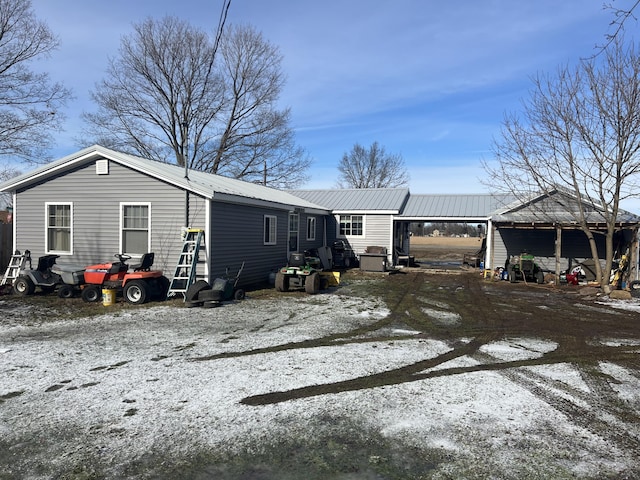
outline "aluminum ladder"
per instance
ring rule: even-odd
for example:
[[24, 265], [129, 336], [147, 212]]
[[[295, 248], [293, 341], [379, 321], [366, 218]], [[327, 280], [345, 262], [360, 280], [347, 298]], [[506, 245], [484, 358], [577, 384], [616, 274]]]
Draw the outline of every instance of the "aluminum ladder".
[[184, 297], [188, 289], [195, 281], [200, 249], [202, 245], [204, 237], [204, 230], [200, 229], [192, 229], [190, 228], [185, 230], [183, 247], [173, 275], [167, 295], [168, 298], [178, 293], [182, 293]]
[[10, 261], [2, 279], [0, 283], [0, 286], [9, 285], [13, 285], [13, 281], [19, 276], [20, 272], [24, 267], [26, 259], [30, 257], [30, 253], [27, 249], [24, 254], [17, 250], [16, 250], [14, 254], [11, 256]]

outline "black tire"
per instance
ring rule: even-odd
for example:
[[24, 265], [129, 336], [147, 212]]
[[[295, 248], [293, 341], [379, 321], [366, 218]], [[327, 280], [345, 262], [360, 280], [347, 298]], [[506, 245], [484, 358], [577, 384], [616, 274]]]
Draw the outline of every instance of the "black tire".
[[93, 303], [98, 302], [102, 298], [101, 287], [100, 285], [87, 285], [82, 291], [81, 296], [82, 300], [86, 302]]
[[289, 289], [289, 277], [286, 275], [280, 272], [279, 271], [276, 275], [275, 283], [275, 287], [277, 291], [282, 292], [287, 292]]
[[40, 288], [44, 294], [50, 294], [54, 292], [56, 288], [56, 286], [54, 285], [48, 285], [46, 286], [40, 286]]
[[313, 295], [318, 293], [320, 289], [320, 275], [314, 272], [310, 274], [307, 278], [305, 282], [305, 290], [307, 294]]
[[538, 271], [536, 274], [536, 282], [539, 284], [544, 284], [544, 274], [542, 271]]
[[199, 291], [197, 298], [198, 301], [219, 301], [223, 300], [223, 291], [219, 290], [215, 290], [211, 288], [207, 288]]
[[204, 301], [202, 305], [203, 308], [215, 308], [221, 306], [221, 303], [217, 301]]
[[321, 276], [320, 283], [320, 289], [322, 290], [326, 290], [328, 287], [329, 289], [329, 279], [323, 276]]
[[159, 276], [161, 277], [156, 278], [154, 284], [154, 291], [152, 296], [157, 300], [165, 300], [167, 296], [168, 291], [170, 287], [170, 282], [168, 278], [164, 276]]
[[632, 281], [629, 285], [631, 296], [635, 298], [640, 298], [640, 280], [635, 280], [637, 281]]
[[146, 281], [142, 280], [134, 280], [127, 283], [124, 289], [123, 294], [124, 298], [128, 303], [135, 304], [142, 304], [146, 302], [149, 297], [149, 289]]
[[198, 300], [198, 295], [200, 291], [211, 288], [207, 281], [202, 280], [198, 280], [190, 286], [187, 290], [185, 294], [185, 301], [194, 301]]
[[185, 301], [185, 307], [188, 308], [192, 308], [199, 307], [203, 306], [204, 302], [200, 301]]
[[237, 300], [241, 300], [245, 299], [245, 291], [242, 289], [237, 289], [234, 293], [234, 299]]
[[35, 290], [35, 286], [32, 280], [27, 276], [18, 276], [13, 283], [13, 289], [16, 294], [22, 296], [32, 295]]
[[58, 297], [66, 299], [74, 297], [75, 293], [75, 290], [73, 286], [64, 284], [66, 285], [61, 285], [58, 291]]

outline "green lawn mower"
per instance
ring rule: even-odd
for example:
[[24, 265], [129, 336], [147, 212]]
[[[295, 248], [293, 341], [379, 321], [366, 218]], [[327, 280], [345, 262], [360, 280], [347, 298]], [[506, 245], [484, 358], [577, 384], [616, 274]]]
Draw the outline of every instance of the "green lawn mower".
[[510, 256], [506, 263], [505, 268], [508, 273], [508, 278], [510, 282], [514, 283], [520, 280], [534, 282], [540, 284], [544, 283], [544, 273], [534, 261], [535, 256], [526, 252], [523, 252], [519, 255], [514, 255]]
[[322, 289], [328, 287], [326, 279], [321, 277], [322, 265], [320, 258], [312, 255], [308, 252], [303, 253], [295, 252], [290, 254], [288, 263], [276, 273], [275, 284], [276, 290], [280, 292], [286, 292], [292, 289], [303, 289], [309, 294], [316, 294]]

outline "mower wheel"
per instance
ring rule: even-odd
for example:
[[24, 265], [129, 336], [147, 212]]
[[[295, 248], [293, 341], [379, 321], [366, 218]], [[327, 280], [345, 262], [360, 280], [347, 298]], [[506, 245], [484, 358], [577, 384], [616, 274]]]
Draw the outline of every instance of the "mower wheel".
[[289, 289], [289, 277], [286, 275], [280, 272], [279, 271], [276, 275], [275, 282], [275, 287], [278, 292], [287, 292]]
[[544, 274], [542, 271], [538, 271], [536, 274], [536, 283], [540, 284], [544, 284]]
[[152, 298], [159, 300], [165, 300], [167, 296], [168, 291], [170, 287], [170, 282], [168, 278], [164, 276], [160, 276], [160, 277], [150, 280], [150, 282], [153, 281]]
[[66, 299], [71, 298], [75, 295], [74, 287], [70, 285], [63, 285], [59, 288], [58, 293], [58, 297]]
[[316, 272], [310, 274], [307, 278], [305, 282], [305, 289], [306, 293], [312, 295], [318, 293], [320, 289], [320, 275]]
[[142, 304], [146, 302], [149, 296], [149, 290], [146, 281], [140, 280], [134, 280], [127, 283], [122, 294], [127, 302], [133, 304]]
[[242, 289], [237, 289], [234, 293], [234, 299], [237, 300], [243, 300], [245, 297], [245, 291]]
[[81, 297], [83, 301], [91, 303], [97, 302], [102, 298], [101, 285], [88, 285], [82, 290]]
[[629, 285], [630, 291], [632, 297], [636, 298], [640, 297], [640, 281], [636, 280], [632, 281]]
[[25, 296], [33, 294], [35, 290], [35, 286], [32, 280], [27, 276], [18, 276], [15, 280], [13, 284], [13, 289], [16, 294], [23, 296]]

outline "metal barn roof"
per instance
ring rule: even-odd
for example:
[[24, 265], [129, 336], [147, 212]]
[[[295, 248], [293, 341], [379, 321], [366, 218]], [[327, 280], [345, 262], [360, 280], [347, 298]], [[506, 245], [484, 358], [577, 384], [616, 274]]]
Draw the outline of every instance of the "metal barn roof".
[[424, 221], [429, 219], [436, 220], [449, 220], [453, 221], [464, 220], [476, 221], [489, 219], [491, 213], [507, 204], [513, 197], [503, 195], [479, 194], [445, 194], [415, 195], [411, 194], [406, 206], [400, 216], [404, 219], [412, 219]]
[[12, 191], [32, 185], [56, 174], [61, 173], [102, 158], [117, 162], [123, 165], [207, 198], [224, 201], [247, 203], [259, 205], [281, 205], [287, 207], [304, 208], [322, 213], [328, 213], [326, 209], [302, 198], [283, 191], [260, 185], [218, 175], [192, 170], [188, 170], [188, 178], [185, 178], [185, 169], [179, 166], [139, 157], [111, 150], [98, 145], [94, 145], [73, 154], [0, 184], [0, 191]]
[[409, 190], [405, 188], [395, 188], [391, 189], [387, 188], [371, 189], [346, 189], [324, 190], [291, 190], [290, 193], [304, 199], [317, 205], [321, 205], [331, 210], [335, 213], [345, 212], [354, 213], [370, 211], [376, 211], [376, 213], [382, 213], [397, 214], [401, 212], [409, 196]]

